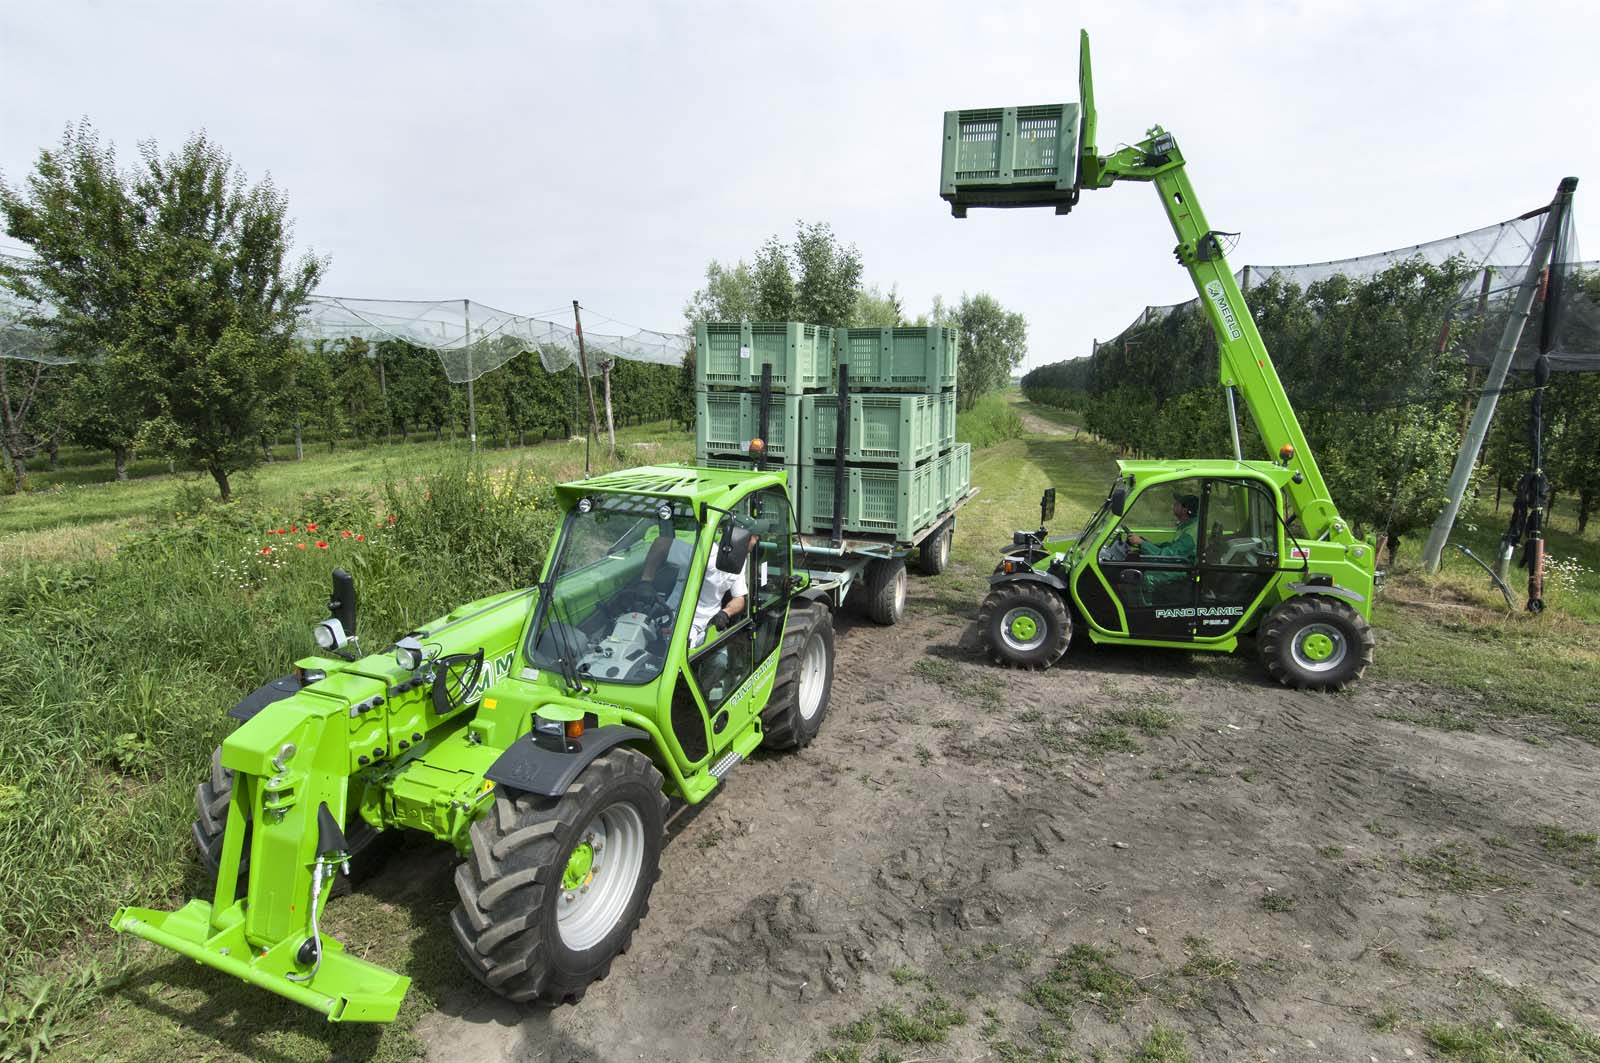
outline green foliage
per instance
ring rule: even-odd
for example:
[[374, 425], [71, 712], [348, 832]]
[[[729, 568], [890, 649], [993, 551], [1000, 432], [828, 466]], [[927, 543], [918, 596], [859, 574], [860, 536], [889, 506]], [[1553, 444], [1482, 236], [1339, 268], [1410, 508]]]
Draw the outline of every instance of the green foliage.
[[1125, 1010], [1145, 996], [1143, 987], [1130, 975], [1113, 964], [1115, 950], [1102, 950], [1086, 944], [1074, 944], [1045, 977], [1030, 988], [1026, 999], [1058, 1018], [1069, 1021], [1072, 1008], [1080, 1002], [1099, 1006], [1113, 1022], [1119, 1020]]
[[956, 328], [960, 334], [960, 349], [958, 373], [958, 402], [962, 410], [969, 410], [984, 395], [1002, 391], [1009, 386], [1013, 370], [1021, 363], [1027, 352], [1027, 323], [1022, 313], [1007, 310], [991, 295], [981, 292], [974, 296], [963, 295], [959, 304], [948, 308], [936, 297], [932, 314], [932, 323]]
[[[1362, 530], [1404, 535], [1428, 524], [1439, 511], [1457, 443], [1467, 376], [1459, 345], [1477, 342], [1473, 329], [1457, 330], [1447, 351], [1439, 351], [1440, 330], [1468, 269], [1456, 260], [1436, 267], [1414, 258], [1363, 280], [1336, 275], [1303, 288], [1274, 279], [1250, 289], [1247, 300], [1342, 514]], [[1169, 458], [1226, 454], [1231, 446], [1224, 401], [1218, 390], [1218, 352], [1209, 320], [1195, 305], [1138, 324], [1085, 359], [1041, 367], [1024, 376], [1023, 390], [1031, 401], [1083, 410], [1084, 427], [1128, 453]], [[1247, 457], [1270, 457], [1245, 416], [1241, 437]]]
[[50, 303], [57, 313], [30, 321], [66, 353], [85, 358], [104, 356], [102, 381], [137, 418], [139, 445], [193, 461], [212, 475], [224, 500], [230, 496], [229, 476], [261, 459], [260, 441], [271, 425], [269, 400], [281, 386], [282, 364], [299, 311], [326, 265], [311, 255], [290, 263], [287, 200], [269, 179], [252, 186], [224, 152], [200, 132], [174, 153], [162, 155], [152, 142], [140, 145], [138, 168], [126, 173], [86, 122], [67, 132], [59, 149], [43, 151], [23, 190], [0, 185], [0, 206], [9, 233], [30, 245], [36, 257], [0, 271], [6, 285], [23, 297]]
[[957, 414], [956, 437], [958, 442], [968, 442], [976, 449], [992, 446], [1005, 440], [1020, 439], [1023, 433], [1023, 423], [1014, 406], [999, 395], [988, 395], [979, 399], [964, 411]]
[[[799, 221], [791, 243], [773, 234], [756, 252], [750, 265], [741, 260], [730, 268], [714, 260], [707, 265], [705, 286], [692, 294], [683, 311], [688, 325], [704, 320], [798, 320], [837, 328], [858, 323], [855, 316], [861, 308], [880, 315], [886, 300], [873, 288], [866, 302], [862, 301], [860, 254], [854, 246], [841, 244], [828, 223]], [[898, 307], [898, 299], [892, 290], [886, 301]]]

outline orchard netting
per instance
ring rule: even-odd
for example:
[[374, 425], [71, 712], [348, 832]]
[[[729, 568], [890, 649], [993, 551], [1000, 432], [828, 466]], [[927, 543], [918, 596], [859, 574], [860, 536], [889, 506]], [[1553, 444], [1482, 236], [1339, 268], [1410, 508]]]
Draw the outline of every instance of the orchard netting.
[[[361, 339], [373, 343], [397, 340], [435, 353], [451, 384], [467, 383], [500, 368], [523, 352], [535, 352], [545, 371], [555, 373], [580, 364], [577, 332], [569, 311], [531, 316], [512, 313], [467, 300], [408, 301], [312, 296], [301, 316], [295, 336], [308, 343]], [[64, 350], [54, 343], [50, 331], [34, 326], [53, 315], [50, 307], [22, 299], [0, 286], [0, 357], [59, 365], [95, 359], [89, 353]], [[599, 376], [607, 358], [674, 366], [681, 364], [691, 342], [685, 335], [641, 329], [619, 334], [604, 326], [597, 331], [583, 330], [583, 345], [590, 376]], [[27, 260], [7, 256], [8, 264], [25, 267]]]

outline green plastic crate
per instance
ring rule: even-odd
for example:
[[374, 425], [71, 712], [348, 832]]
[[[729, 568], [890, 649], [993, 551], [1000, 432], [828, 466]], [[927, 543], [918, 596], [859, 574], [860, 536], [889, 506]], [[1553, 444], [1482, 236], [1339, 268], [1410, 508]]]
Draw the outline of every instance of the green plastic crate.
[[743, 322], [701, 322], [696, 325], [696, 387], [700, 390], [716, 387], [754, 389], [760, 387], [763, 365], [772, 365], [772, 391], [795, 395], [828, 387], [833, 373], [833, 331], [830, 327], [793, 322]]
[[970, 444], [962, 444], [941, 455], [932, 463], [936, 469], [936, 493], [939, 511], [947, 510], [970, 489], [971, 451]]
[[955, 445], [956, 421], [956, 394], [954, 390], [942, 392], [936, 397], [938, 408], [938, 426], [936, 451], [942, 453]]
[[[941, 509], [936, 498], [936, 471], [934, 462], [927, 462], [912, 470], [846, 465], [842, 529], [847, 533], [890, 538], [899, 542], [909, 542], [915, 533], [926, 527]], [[802, 473], [800, 518], [802, 531], [829, 533], [833, 526], [835, 475], [833, 463], [806, 463]]]
[[853, 328], [840, 330], [836, 343], [838, 364], [849, 366], [850, 389], [881, 389], [940, 393], [955, 386], [959, 351], [959, 334], [955, 329], [937, 326], [907, 326], [894, 328]]
[[968, 207], [1000, 207], [1055, 206], [1059, 213], [1066, 213], [1077, 200], [1080, 106], [1075, 103], [951, 111], [945, 112], [940, 194], [958, 218], [964, 216]]
[[[698, 453], [747, 451], [749, 442], [759, 434], [759, 395], [745, 391], [703, 391], [697, 392], [696, 447]], [[802, 397], [774, 393], [769, 400], [767, 447], [769, 456], [778, 461], [799, 461], [800, 455]]]
[[[937, 453], [938, 447], [939, 413], [937, 398], [925, 395], [853, 394], [849, 396], [849, 412], [845, 457], [848, 462], [893, 464], [908, 469]], [[833, 461], [836, 457], [838, 410], [837, 395], [823, 394], [804, 397], [802, 401], [802, 428], [805, 460]]]
[[[755, 471], [755, 463], [745, 454], [723, 454], [697, 453], [695, 465], [705, 468]], [[794, 463], [783, 464], [769, 461], [766, 471], [771, 473], [781, 471], [787, 473], [791, 500], [797, 498], [801, 490], [801, 466]]]

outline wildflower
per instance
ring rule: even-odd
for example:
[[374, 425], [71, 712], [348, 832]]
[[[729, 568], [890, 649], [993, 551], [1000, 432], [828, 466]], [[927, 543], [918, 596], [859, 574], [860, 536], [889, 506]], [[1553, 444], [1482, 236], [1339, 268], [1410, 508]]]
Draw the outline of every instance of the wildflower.
[[318, 540], [315, 544], [316, 548], [320, 550], [326, 550], [329, 548], [329, 544], [323, 540]]
[[307, 544], [304, 542], [298, 542], [295, 544], [297, 549], [304, 550], [307, 548]]
[[347, 539], [351, 538], [353, 533], [350, 530], [346, 529], [340, 531], [341, 538]]
[[277, 535], [282, 535], [286, 534], [285, 529], [281, 528], [269, 530], [268, 534]]
[[314, 523], [306, 523], [306, 532], [314, 532], [318, 530], [318, 525]]
[[356, 541], [361, 542], [365, 542], [365, 534], [359, 533], [355, 535]]
[[271, 546], [263, 546], [258, 553], [264, 556], [272, 555], [273, 551]]
[[288, 527], [287, 531], [291, 533], [298, 532], [298, 528], [297, 525], [292, 524]]

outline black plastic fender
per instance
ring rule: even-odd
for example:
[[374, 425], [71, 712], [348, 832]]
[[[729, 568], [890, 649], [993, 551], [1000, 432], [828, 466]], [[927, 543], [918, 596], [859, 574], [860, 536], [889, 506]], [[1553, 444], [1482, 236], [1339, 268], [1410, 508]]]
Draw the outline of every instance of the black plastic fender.
[[581, 738], [568, 741], [569, 751], [558, 751], [536, 744], [531, 734], [519, 739], [504, 751], [485, 774], [485, 778], [522, 792], [552, 797], [560, 796], [592, 761], [619, 744], [639, 740], [650, 741], [650, 736], [641, 729], [620, 725], [610, 725], [587, 731]]
[[271, 681], [257, 688], [226, 711], [226, 715], [242, 723], [247, 722], [268, 705], [286, 699], [301, 690], [303, 685], [300, 678], [293, 673]]
[[1359, 593], [1330, 583], [1324, 584], [1301, 582], [1287, 584], [1286, 588], [1295, 595], [1324, 595], [1341, 598], [1359, 605], [1367, 599]]
[[988, 580], [991, 587], [1009, 583], [1020, 583], [1029, 582], [1042, 584], [1053, 589], [1070, 600], [1067, 582], [1047, 571], [1042, 572], [1031, 570], [1009, 574], [1000, 573], [991, 575]]

